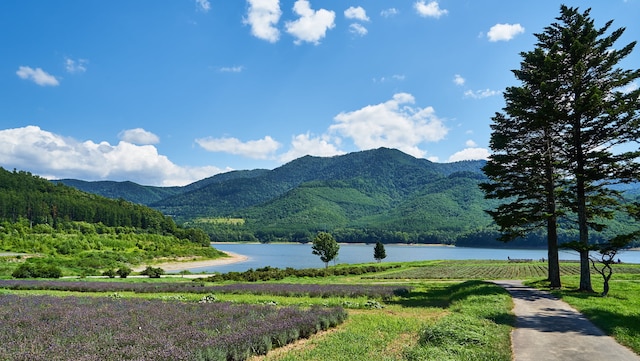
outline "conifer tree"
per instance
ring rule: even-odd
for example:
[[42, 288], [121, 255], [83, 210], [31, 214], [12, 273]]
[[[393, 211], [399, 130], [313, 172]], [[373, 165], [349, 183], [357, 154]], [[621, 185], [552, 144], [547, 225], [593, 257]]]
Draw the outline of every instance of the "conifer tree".
[[[588, 9], [584, 12], [562, 5], [556, 22], [545, 28], [543, 33], [536, 34], [538, 41], [534, 50], [523, 54], [522, 68], [514, 73], [523, 86], [506, 89], [506, 115], [498, 114], [493, 118], [491, 146], [494, 152], [485, 169], [491, 183], [482, 186], [489, 198], [504, 199], [505, 203], [490, 213], [504, 232], [507, 240], [522, 235], [546, 219], [549, 236], [549, 248], [550, 260], [554, 241], [552, 236], [558, 216], [568, 215], [567, 219], [575, 221], [579, 236], [573, 247], [579, 251], [581, 267], [580, 290], [592, 291], [589, 265], [590, 230], [600, 231], [605, 227], [601, 220], [613, 217], [615, 210], [620, 209], [620, 193], [608, 186], [613, 184], [637, 181], [639, 165], [637, 160], [640, 154], [637, 148], [640, 122], [640, 89], [632, 86], [640, 76], [640, 70], [622, 70], [617, 64], [632, 52], [636, 41], [617, 49], [614, 45], [624, 32], [624, 27], [609, 33], [612, 21], [597, 29]], [[634, 145], [630, 151], [623, 146]], [[553, 282], [550, 263], [550, 281]]]
[[384, 246], [382, 242], [377, 242], [374, 248], [374, 259], [378, 261], [379, 263], [382, 259], [386, 258], [386, 251]]

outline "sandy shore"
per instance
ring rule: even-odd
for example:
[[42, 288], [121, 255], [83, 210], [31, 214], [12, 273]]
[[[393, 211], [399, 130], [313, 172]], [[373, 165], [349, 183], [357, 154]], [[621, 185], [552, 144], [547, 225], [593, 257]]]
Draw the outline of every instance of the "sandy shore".
[[[184, 261], [176, 261], [152, 264], [151, 266], [161, 268], [166, 272], [188, 269], [207, 267], [236, 263], [245, 261], [250, 259], [246, 256], [230, 252], [223, 251], [230, 257], [228, 257], [210, 260]], [[133, 268], [133, 272], [139, 272], [144, 270], [148, 265], [141, 265]]]

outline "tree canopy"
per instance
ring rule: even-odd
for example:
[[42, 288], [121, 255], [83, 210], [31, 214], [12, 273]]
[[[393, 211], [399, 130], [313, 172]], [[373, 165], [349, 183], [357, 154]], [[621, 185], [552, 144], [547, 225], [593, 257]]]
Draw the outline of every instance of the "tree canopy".
[[325, 262], [325, 267], [328, 268], [328, 263], [335, 258], [338, 254], [340, 246], [339, 245], [331, 234], [327, 232], [319, 232], [316, 236], [313, 241], [312, 250], [312, 254], [320, 256], [321, 261]]

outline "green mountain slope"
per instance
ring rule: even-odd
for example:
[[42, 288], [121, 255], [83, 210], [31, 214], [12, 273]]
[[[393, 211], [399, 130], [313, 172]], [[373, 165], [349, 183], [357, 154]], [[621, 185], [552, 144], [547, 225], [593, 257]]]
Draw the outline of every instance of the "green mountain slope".
[[[399, 242], [476, 244], [495, 245], [497, 234], [496, 227], [484, 210], [495, 208], [496, 204], [485, 199], [477, 184], [486, 180], [481, 169], [485, 161], [466, 161], [442, 164], [416, 158], [394, 149], [381, 148], [331, 157], [302, 157], [273, 170], [236, 171], [217, 175], [187, 186], [174, 189], [175, 193], [150, 205], [189, 227], [203, 228], [215, 241], [259, 240], [264, 241], [309, 241], [317, 231], [331, 231], [341, 242]], [[618, 229], [631, 226], [629, 220], [615, 220], [611, 225]], [[545, 241], [536, 234], [534, 243], [538, 246]]]
[[282, 196], [302, 184], [313, 181], [348, 181], [351, 186], [364, 193], [382, 192], [393, 198], [401, 198], [414, 191], [422, 185], [446, 174], [437, 169], [439, 165], [423, 159], [418, 159], [393, 149], [380, 148], [375, 150], [353, 153], [341, 156], [327, 158], [307, 156], [295, 160], [271, 171], [266, 172], [256, 177], [219, 182], [151, 204], [152, 206], [168, 214], [173, 215], [182, 220], [205, 216], [222, 216], [233, 215], [246, 208], [261, 205]]

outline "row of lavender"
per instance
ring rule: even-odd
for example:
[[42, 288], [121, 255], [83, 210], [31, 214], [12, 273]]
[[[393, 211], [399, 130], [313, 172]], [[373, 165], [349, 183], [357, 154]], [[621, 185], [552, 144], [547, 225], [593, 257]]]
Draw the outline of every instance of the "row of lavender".
[[146, 283], [87, 281], [56, 281], [34, 280], [0, 280], [0, 288], [20, 290], [54, 290], [88, 292], [126, 292], [149, 293], [163, 292], [170, 293], [231, 293], [240, 294], [244, 293], [265, 294], [280, 296], [340, 297], [364, 297], [389, 299], [395, 295], [407, 294], [411, 289], [404, 287], [381, 285], [351, 285], [329, 284], [325, 285], [309, 284], [282, 284], [276, 283], [252, 284], [247, 283], [207, 286], [202, 283], [173, 282], [161, 283], [150, 282]]
[[79, 361], [106, 360], [245, 360], [253, 355], [265, 354], [273, 347], [278, 347], [342, 323], [348, 315], [342, 308], [320, 308], [302, 309], [294, 307], [275, 307], [259, 305], [240, 305], [228, 303], [193, 303], [167, 302], [139, 299], [113, 299], [109, 298], [0, 295], [0, 359], [21, 361], [56, 360], [74, 360]]

